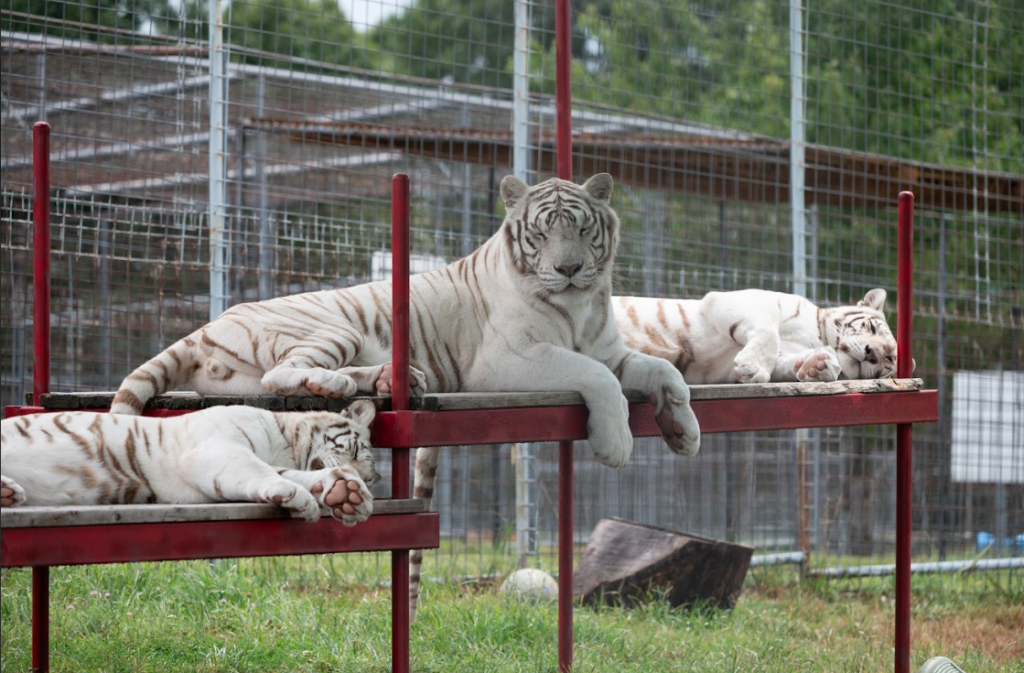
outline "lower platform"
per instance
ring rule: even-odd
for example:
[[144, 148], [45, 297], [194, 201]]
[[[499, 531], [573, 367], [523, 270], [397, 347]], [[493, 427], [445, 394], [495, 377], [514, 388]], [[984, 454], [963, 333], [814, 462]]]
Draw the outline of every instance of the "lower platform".
[[[0, 538], [0, 567], [46, 566], [196, 559], [208, 559], [378, 551], [439, 547], [439, 515], [435, 512], [373, 515], [365, 522], [349, 527], [327, 517], [315, 522], [304, 522], [281, 518], [269, 519], [204, 521], [167, 521], [148, 523], [119, 523], [20, 528], [4, 526]], [[26, 511], [43, 508], [18, 508]]]

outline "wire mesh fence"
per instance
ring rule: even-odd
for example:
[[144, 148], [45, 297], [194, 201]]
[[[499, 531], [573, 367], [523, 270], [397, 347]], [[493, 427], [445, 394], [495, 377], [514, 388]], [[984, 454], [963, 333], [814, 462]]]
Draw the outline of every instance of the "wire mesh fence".
[[[503, 218], [497, 184], [513, 171], [533, 182], [554, 174], [554, 2], [237, 0], [222, 9], [224, 49], [209, 49], [218, 24], [207, 3], [150, 0], [125, 3], [19, 0], [0, 9], [2, 35], [0, 353], [3, 404], [18, 403], [31, 387], [31, 125], [42, 119], [53, 125], [53, 390], [111, 390], [135, 366], [209, 319], [216, 306], [385, 278], [380, 259], [389, 244], [389, 176], [398, 170], [412, 175], [414, 267], [425, 270], [466, 254], [495, 231]], [[853, 302], [874, 286], [895, 290], [895, 196], [903, 188], [917, 193], [915, 322], [917, 374], [939, 390], [941, 421], [914, 429], [914, 561], [1024, 558], [1024, 106], [1024, 8], [1012, 0], [918, 2], [914, 0], [815, 3], [647, 0], [633, 3], [576, 2], [573, 9], [574, 170], [579, 177], [610, 171], [623, 230], [615, 283], [619, 294], [682, 297], [746, 287], [799, 292], [824, 305]], [[891, 430], [872, 427], [707, 436], [699, 457], [674, 458], [656, 441], [638, 441], [630, 467], [613, 472], [592, 462], [584, 442], [578, 447], [577, 536], [582, 543], [598, 519], [611, 515], [753, 545], [759, 555], [808, 552], [811, 568], [874, 566], [893, 558], [895, 488]], [[454, 447], [443, 452], [437, 501], [447, 545], [427, 561], [428, 567], [506, 571], [521, 561], [549, 563], [556, 516], [555, 449], [544, 447]], [[223, 298], [211, 291], [211, 259], [223, 254]], [[517, 511], [517, 489], [534, 507]]]

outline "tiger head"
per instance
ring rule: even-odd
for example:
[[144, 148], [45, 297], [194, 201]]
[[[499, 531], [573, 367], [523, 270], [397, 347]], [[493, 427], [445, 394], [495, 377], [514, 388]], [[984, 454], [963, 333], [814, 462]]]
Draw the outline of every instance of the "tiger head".
[[305, 470], [316, 470], [337, 467], [348, 464], [354, 467], [368, 487], [380, 481], [381, 477], [375, 468], [375, 462], [371, 449], [371, 437], [370, 426], [377, 410], [370, 400], [356, 400], [340, 413], [326, 412], [313, 412], [303, 415], [309, 418], [311, 431], [308, 443], [308, 451], [305, 462]]
[[619, 234], [619, 219], [609, 204], [613, 188], [613, 178], [604, 172], [593, 176], [581, 186], [568, 181], [553, 178], [531, 188], [514, 176], [506, 176], [501, 183], [501, 193], [507, 212], [503, 227], [505, 240], [520, 279], [531, 293], [544, 296], [582, 294], [595, 290], [610, 276]]
[[851, 379], [869, 379], [892, 378], [896, 375], [897, 342], [890, 329], [883, 312], [887, 294], [884, 289], [878, 288], [869, 291], [856, 305], [837, 308], [831, 314], [838, 334], [835, 347], [844, 378]]

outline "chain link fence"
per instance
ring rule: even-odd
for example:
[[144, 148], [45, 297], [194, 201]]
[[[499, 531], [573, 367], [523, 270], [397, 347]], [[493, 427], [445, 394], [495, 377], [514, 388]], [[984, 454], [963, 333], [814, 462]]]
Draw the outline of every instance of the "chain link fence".
[[[243, 0], [216, 2], [15, 0], [1, 9], [0, 261], [2, 403], [19, 403], [31, 386], [31, 125], [43, 119], [53, 126], [53, 390], [113, 390], [126, 373], [230, 304], [286, 294], [362, 283], [387, 273], [376, 263], [389, 244], [389, 177], [399, 171], [411, 174], [415, 263], [422, 271], [466, 254], [495, 231], [503, 216], [497, 184], [513, 171], [533, 183], [554, 174], [554, 2]], [[914, 561], [1024, 560], [1024, 6], [1007, 0], [764, 2], [648, 0], [641, 2], [576, 2], [573, 11], [574, 169], [580, 180], [600, 170], [613, 173], [623, 232], [615, 283], [619, 294], [682, 297], [747, 287], [799, 292], [824, 305], [853, 302], [874, 286], [895, 290], [895, 196], [903, 188], [917, 193], [915, 316], [917, 374], [940, 393], [940, 423], [914, 429]], [[753, 545], [762, 561], [807, 559], [810, 568], [864, 569], [892, 560], [895, 531], [894, 436], [887, 426], [706, 436], [700, 456], [679, 460], [654, 441], [638, 441], [631, 466], [614, 472], [592, 462], [584, 442], [578, 446], [577, 535], [583, 543], [598, 519], [611, 515]], [[556, 511], [555, 448], [454, 447], [443, 452], [437, 498], [446, 545], [427, 559], [426, 574], [504, 572], [521, 563], [551, 564]], [[1011, 569], [992, 573], [1006, 582], [1020, 576]]]

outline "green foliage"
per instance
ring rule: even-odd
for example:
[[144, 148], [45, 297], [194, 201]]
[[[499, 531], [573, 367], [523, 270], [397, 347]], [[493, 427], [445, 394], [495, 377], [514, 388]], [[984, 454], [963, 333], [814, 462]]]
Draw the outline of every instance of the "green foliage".
[[167, 15], [170, 6], [168, 0], [93, 0], [89, 2], [76, 2], [61, 0], [5, 0], [3, 9], [33, 15], [32, 19], [28, 19], [6, 15], [0, 17], [0, 28], [5, 31], [42, 32], [52, 35], [76, 39], [97, 40], [106, 42], [115, 40], [113, 35], [95, 29], [89, 26], [111, 27], [124, 30], [137, 30], [148, 20]]
[[[226, 40], [232, 44], [289, 58], [298, 58], [331, 63], [366, 67], [371, 64], [363, 39], [359, 37], [335, 0], [261, 0], [257, 2], [235, 3], [229, 7], [226, 19], [227, 29]], [[261, 57], [249, 55], [246, 60], [257, 61]]]
[[[788, 35], [771, 22], [771, 7], [767, 2], [734, 3], [725, 14], [706, 3], [698, 6], [680, 1], [641, 4], [620, 0], [607, 4], [590, 4], [580, 13], [579, 26], [590, 39], [589, 54], [573, 63], [574, 94], [579, 99], [779, 137], [785, 130], [782, 121], [788, 118], [788, 90], [785, 75], [788, 71]], [[540, 54], [533, 62], [545, 70], [545, 83], [554, 90], [553, 54]]]
[[435, 79], [449, 79], [458, 82], [510, 88], [512, 83], [510, 61], [514, 44], [514, 15], [515, 3], [508, 0], [420, 0], [408, 8], [384, 21], [372, 31], [372, 37], [380, 47], [380, 68], [384, 71]]
[[829, 2], [808, 12], [809, 141], [950, 165], [973, 166], [983, 170], [1021, 171], [1024, 166], [1024, 80], [1020, 75], [1024, 56], [1024, 11], [1013, 2], [979, 3], [967, 0], [907, 0], [898, 6], [870, 2], [837, 4]]
[[[256, 0], [251, 2], [235, 2], [227, 5], [224, 18], [226, 42], [246, 50], [238, 52], [247, 63], [265, 63], [275, 60], [300, 62], [290, 67], [301, 70], [310, 69], [303, 60], [367, 68], [373, 65], [371, 43], [354, 29], [337, 2], [333, 0]], [[208, 34], [208, 3], [204, 0], [187, 0], [180, 13], [161, 22], [163, 32], [204, 41]]]
[[[51, 654], [54, 671], [240, 672], [365, 670], [377, 673], [389, 670], [390, 592], [350, 565], [366, 566], [365, 557], [376, 558], [380, 569], [389, 567], [386, 554], [225, 561], [220, 563], [188, 562], [54, 568], [51, 572]], [[891, 577], [805, 585], [790, 568], [751, 569], [735, 610], [673, 609], [657, 598], [631, 611], [607, 607], [576, 609], [574, 670], [583, 672], [664, 673], [771, 673], [879, 673], [892, 670], [891, 631], [893, 618]], [[495, 585], [467, 589], [454, 584], [428, 584], [411, 637], [412, 670], [520, 673], [553, 670], [557, 655], [557, 609], [553, 603], [520, 602], [496, 595]], [[967, 670], [994, 673], [1017, 673], [1022, 649], [1020, 591], [1006, 573], [914, 578], [914, 637], [911, 656], [915, 670], [928, 657], [945, 653]], [[30, 668], [30, 572], [6, 569], [2, 571], [3, 671]]]
[[[807, 137], [810, 142], [937, 163], [1019, 173], [1024, 170], [1024, 10], [1012, 0], [903, 0], [898, 3], [825, 0], [806, 4]], [[575, 99], [782, 138], [789, 135], [789, 10], [785, 0], [664, 0], [638, 3], [627, 0], [582, 0], [573, 4], [572, 46]], [[227, 41], [243, 47], [284, 57], [350, 65], [427, 78], [506, 88], [511, 86], [515, 4], [508, 0], [418, 0], [364, 35], [357, 33], [334, 0], [266, 0], [229, 4]], [[101, 0], [88, 4], [49, 0], [9, 0], [9, 9], [45, 17], [132, 30], [151, 20], [164, 32], [202, 39], [206, 33], [206, 0], [187, 0], [177, 13], [166, 0]], [[554, 93], [554, 3], [547, 1], [531, 8], [531, 85], [536, 92]], [[49, 21], [3, 17], [3, 28], [85, 36], [82, 27]], [[245, 57], [253, 62], [264, 57], [250, 53]]]

